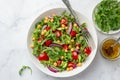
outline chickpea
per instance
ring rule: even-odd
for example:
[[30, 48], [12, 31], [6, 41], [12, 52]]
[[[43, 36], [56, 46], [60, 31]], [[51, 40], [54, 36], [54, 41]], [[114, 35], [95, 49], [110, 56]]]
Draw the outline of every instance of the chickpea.
[[35, 37], [34, 38], [33, 36], [32, 41], [35, 41]]
[[48, 30], [43, 30], [41, 33], [41, 35], [44, 35], [47, 31]]
[[45, 17], [45, 20], [48, 20], [48, 17]]
[[46, 31], [48, 30], [43, 30], [44, 33], [48, 32]]
[[70, 71], [70, 68], [67, 68], [67, 71]]
[[43, 30], [41, 33], [41, 35], [44, 35], [45, 34]]
[[55, 20], [53, 18], [49, 20], [52, 22]]
[[78, 63], [77, 66], [81, 67], [82, 65], [82, 63]]
[[60, 43], [60, 40], [57, 40], [57, 43]]
[[64, 56], [61, 56], [62, 61], [64, 58]]
[[68, 52], [67, 48], [66, 50], [65, 48], [65, 52]]
[[41, 27], [41, 25], [38, 24], [37, 27], [39, 30]]
[[34, 45], [32, 44], [29, 46], [32, 48], [34, 48]]
[[57, 66], [57, 63], [55, 62], [52, 64], [55, 66]]
[[76, 46], [76, 49], [79, 49], [79, 46]]
[[74, 39], [72, 39], [71, 42], [74, 42]]
[[61, 25], [63, 29], [65, 26], [64, 24]]
[[77, 24], [75, 22], [73, 26], [77, 27]]
[[47, 23], [49, 21], [45, 19], [44, 22], [45, 23]]
[[67, 42], [68, 43], [70, 43], [69, 39]]
[[72, 48], [72, 46], [70, 45], [67, 47]]
[[74, 48], [71, 48], [71, 51], [74, 51]]
[[71, 70], [73, 70], [73, 67], [68, 68]]
[[66, 31], [68, 28], [69, 27], [65, 27]]

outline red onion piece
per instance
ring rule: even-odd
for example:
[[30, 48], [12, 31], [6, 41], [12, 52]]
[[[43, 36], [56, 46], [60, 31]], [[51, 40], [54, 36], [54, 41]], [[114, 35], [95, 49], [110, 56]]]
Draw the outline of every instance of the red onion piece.
[[49, 47], [53, 47], [56, 46], [62, 48], [62, 45], [54, 43], [53, 43], [49, 45]]
[[72, 29], [72, 22], [69, 23], [69, 28], [67, 32], [67, 34], [71, 34], [70, 33]]
[[76, 48], [75, 53], [76, 51], [79, 55], [81, 53], [79, 49], [78, 51]]
[[73, 68], [76, 68], [77, 66], [76, 62], [75, 64], [74, 62]]
[[49, 66], [48, 69], [53, 72], [55, 73], [60, 71]]
[[46, 25], [45, 24], [42, 28], [42, 31], [48, 26]]
[[54, 17], [51, 16], [49, 16], [47, 17], [52, 19]]

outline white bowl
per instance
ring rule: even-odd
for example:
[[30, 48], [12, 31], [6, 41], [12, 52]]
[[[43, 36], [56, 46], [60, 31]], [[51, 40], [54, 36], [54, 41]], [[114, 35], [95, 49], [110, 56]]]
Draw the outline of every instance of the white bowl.
[[94, 58], [96, 54], [97, 48], [98, 43], [97, 36], [96, 32], [92, 24], [92, 22], [91, 22], [84, 16], [78, 12], [76, 11], [77, 14], [80, 18], [81, 23], [86, 22], [88, 26], [88, 30], [92, 36], [95, 44], [94, 49], [93, 49], [91, 54], [87, 57], [86, 61], [83, 63], [82, 67], [76, 67], [78, 68], [71, 70], [73, 71], [66, 71], [55, 73], [54, 73], [49, 70], [47, 69], [49, 68], [44, 67], [32, 53], [32, 49], [29, 47], [32, 42], [31, 38], [32, 36], [32, 32], [35, 28], [34, 27], [36, 23], [40, 21], [40, 20], [46, 16], [49, 16], [53, 14], [53, 13], [60, 14], [65, 10], [68, 12], [70, 12], [65, 8], [54, 8], [56, 9], [52, 9], [42, 13], [40, 16], [39, 15], [37, 19], [35, 19], [35, 20], [32, 24], [29, 30], [27, 40], [27, 45], [29, 53], [29, 55], [31, 59], [35, 66], [43, 72], [47, 74], [48, 75], [55, 77], [69, 77], [77, 74], [83, 71], [90, 65]]
[[100, 29], [95, 21], [95, 12], [97, 11], [97, 7], [101, 4], [99, 2], [95, 7], [92, 14], [92, 18], [94, 23], [95, 28], [100, 32], [104, 34], [115, 34], [119, 32], [120, 32], [120, 29], [113, 31], [114, 30], [110, 30], [108, 33], [103, 31]]

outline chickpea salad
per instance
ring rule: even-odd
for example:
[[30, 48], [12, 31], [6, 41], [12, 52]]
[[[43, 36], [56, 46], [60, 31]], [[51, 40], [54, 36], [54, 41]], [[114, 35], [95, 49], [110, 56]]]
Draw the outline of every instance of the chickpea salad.
[[[40, 62], [42, 64], [46, 67], [51, 71], [57, 73], [55, 72], [70, 71], [78, 67], [82, 66], [82, 64], [90, 54], [91, 53], [91, 49], [88, 45], [86, 40], [85, 40], [83, 36], [80, 28], [75, 21], [75, 20], [72, 15], [65, 11], [60, 15], [54, 14], [50, 16], [48, 16], [42, 19], [37, 23], [35, 24], [35, 28], [32, 34], [32, 41], [33, 43], [29, 46], [33, 49], [33, 53], [32, 53]], [[86, 23], [84, 23], [80, 26], [84, 29], [87, 30], [87, 26]]]

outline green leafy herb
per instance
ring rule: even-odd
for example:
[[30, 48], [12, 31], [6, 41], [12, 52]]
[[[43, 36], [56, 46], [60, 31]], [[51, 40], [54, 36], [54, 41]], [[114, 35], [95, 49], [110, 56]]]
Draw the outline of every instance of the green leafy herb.
[[109, 33], [109, 31], [114, 31], [120, 29], [120, 2], [117, 0], [105, 0], [101, 1], [101, 2], [96, 8], [94, 12], [95, 21], [98, 26], [101, 30], [101, 31]]
[[19, 73], [20, 77], [25, 69], [29, 69], [31, 72], [32, 75], [32, 71], [31, 67], [27, 66], [22, 66], [22, 67], [19, 71]]

